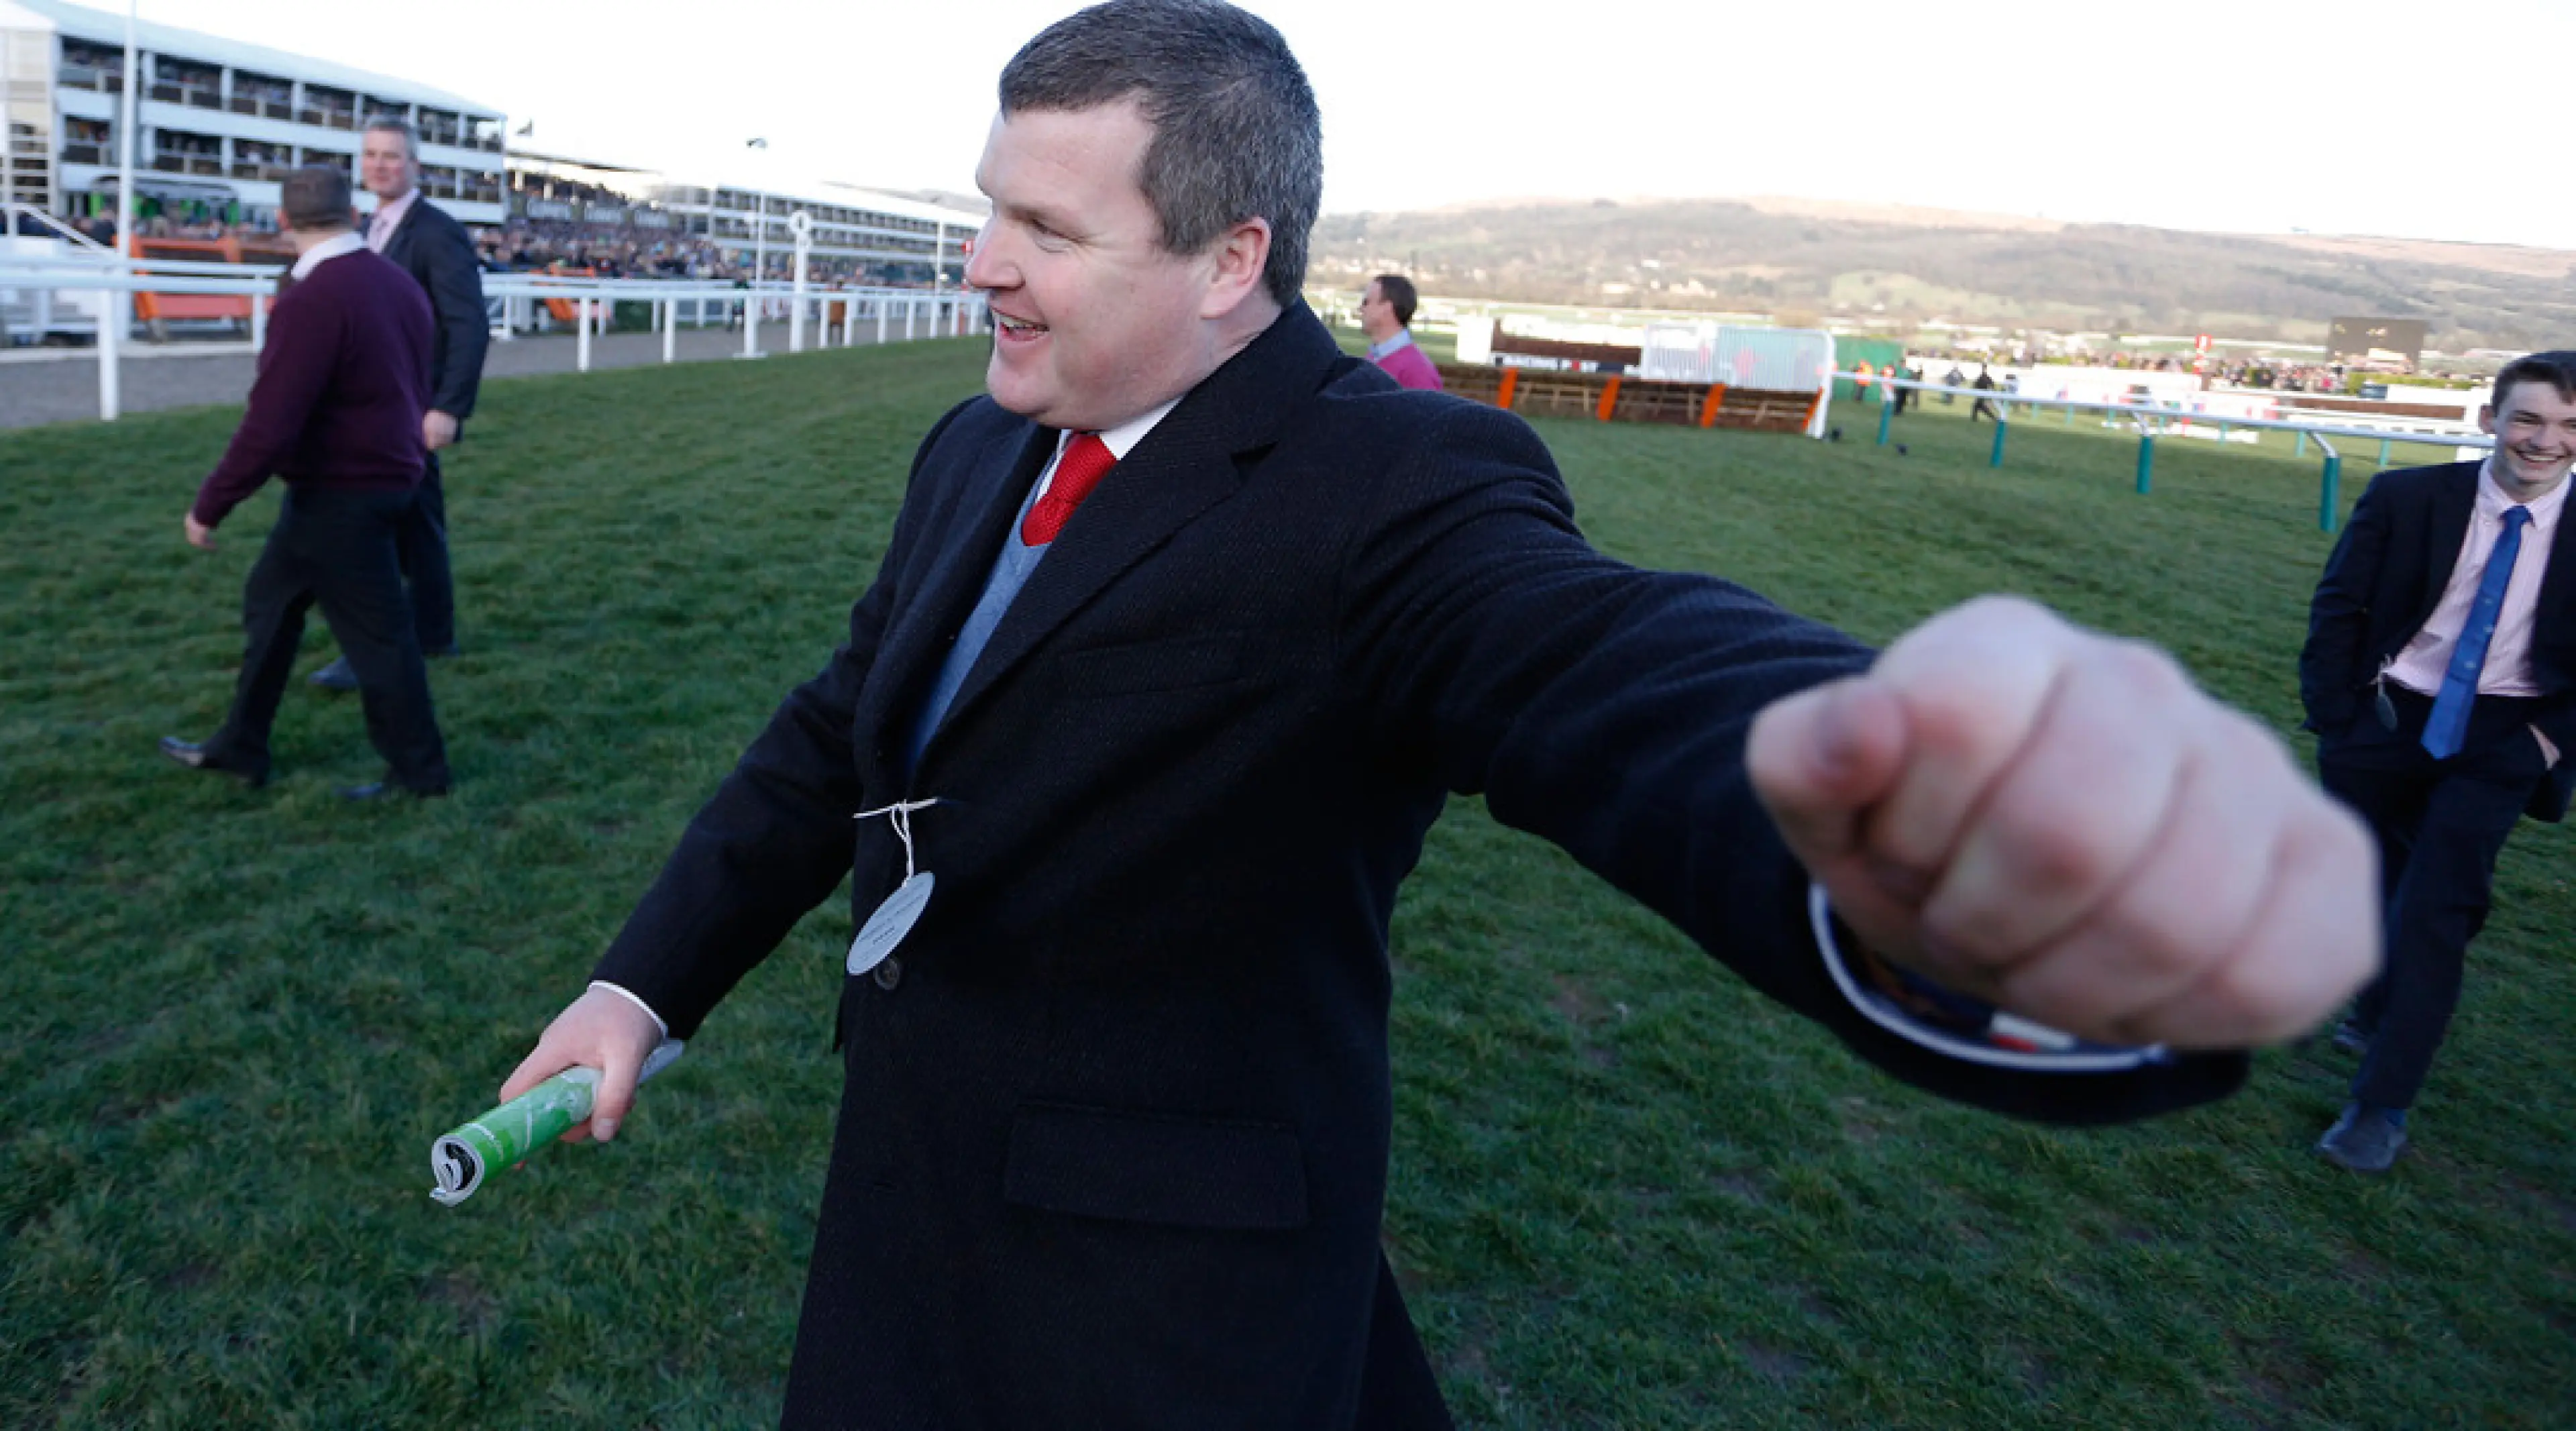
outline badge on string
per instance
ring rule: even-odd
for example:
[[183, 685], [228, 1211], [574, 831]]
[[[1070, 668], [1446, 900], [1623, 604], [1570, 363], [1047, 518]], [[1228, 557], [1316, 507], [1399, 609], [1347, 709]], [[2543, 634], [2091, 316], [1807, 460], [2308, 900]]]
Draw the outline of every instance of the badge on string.
[[935, 878], [929, 871], [916, 869], [914, 845], [909, 826], [909, 813], [940, 803], [935, 799], [897, 803], [853, 816], [858, 820], [886, 814], [905, 851], [906, 878], [863, 923], [851, 945], [846, 962], [848, 975], [863, 975], [884, 961], [916, 925], [932, 894]]

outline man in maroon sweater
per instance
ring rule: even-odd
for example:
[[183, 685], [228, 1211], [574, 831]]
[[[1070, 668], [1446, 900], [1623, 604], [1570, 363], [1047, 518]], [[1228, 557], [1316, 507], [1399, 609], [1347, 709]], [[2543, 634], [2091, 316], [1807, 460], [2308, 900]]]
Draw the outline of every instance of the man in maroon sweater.
[[451, 780], [396, 552], [396, 532], [413, 505], [424, 465], [422, 418], [428, 402], [433, 330], [429, 303], [408, 274], [368, 249], [354, 231], [348, 176], [334, 167], [298, 169], [283, 182], [280, 215], [299, 256], [273, 314], [244, 418], [217, 469], [205, 479], [184, 524], [189, 542], [212, 551], [214, 529], [274, 473], [288, 484], [278, 521], [246, 582], [243, 613], [248, 642], [230, 715], [218, 733], [202, 745], [165, 736], [161, 749], [180, 764], [264, 784], [270, 768], [268, 738], [303, 630], [305, 611], [316, 603], [358, 676], [369, 739], [388, 762], [387, 778], [340, 792], [362, 800], [399, 790], [421, 795], [444, 795]]

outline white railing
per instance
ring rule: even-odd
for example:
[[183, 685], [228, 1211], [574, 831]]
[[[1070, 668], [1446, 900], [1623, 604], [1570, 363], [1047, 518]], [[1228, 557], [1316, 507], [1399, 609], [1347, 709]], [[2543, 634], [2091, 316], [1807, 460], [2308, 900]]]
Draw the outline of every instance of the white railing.
[[[674, 362], [683, 304], [702, 328], [710, 319], [742, 322], [745, 357], [759, 357], [758, 323], [787, 318], [791, 353], [807, 347], [807, 319], [816, 320], [819, 346], [857, 345], [864, 324], [872, 324], [874, 341], [953, 336], [979, 331], [983, 306], [980, 293], [871, 288], [822, 288], [800, 280], [744, 286], [709, 280], [608, 279], [528, 273], [485, 274], [484, 294], [502, 307], [501, 337], [534, 325], [538, 303], [571, 304], [578, 371], [590, 370], [593, 337], [607, 333], [619, 303], [649, 304], [653, 329], [662, 335], [662, 362]], [[280, 269], [187, 260], [135, 259], [104, 252], [15, 259], [0, 254], [0, 308], [23, 305], [48, 314], [55, 293], [96, 293], [100, 312], [121, 311], [116, 295], [143, 293], [239, 296], [247, 298], [253, 351], [264, 345], [268, 310]], [[104, 322], [80, 326], [97, 334], [101, 420], [114, 421], [120, 414], [121, 324]], [[57, 332], [73, 328], [48, 317], [40, 320]], [[841, 305], [840, 322], [832, 322], [832, 305]]]

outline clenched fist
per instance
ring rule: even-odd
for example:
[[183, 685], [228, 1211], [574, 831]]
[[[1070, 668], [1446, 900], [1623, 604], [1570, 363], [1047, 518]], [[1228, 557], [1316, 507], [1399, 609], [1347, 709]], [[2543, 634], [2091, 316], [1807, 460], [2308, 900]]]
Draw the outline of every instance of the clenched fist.
[[2094, 1041], [2210, 1048], [2252, 1046], [2301, 1035], [2328, 1016], [2375, 970], [2380, 945], [2376, 853], [2363, 827], [2309, 781], [2270, 732], [2204, 694], [2159, 650], [2076, 628], [2027, 601], [1988, 597], [1935, 617], [1888, 648], [1869, 673], [1782, 699], [1757, 718], [1747, 748], [1752, 780], [1783, 835], [1846, 922], [1883, 957], [2028, 1018]]

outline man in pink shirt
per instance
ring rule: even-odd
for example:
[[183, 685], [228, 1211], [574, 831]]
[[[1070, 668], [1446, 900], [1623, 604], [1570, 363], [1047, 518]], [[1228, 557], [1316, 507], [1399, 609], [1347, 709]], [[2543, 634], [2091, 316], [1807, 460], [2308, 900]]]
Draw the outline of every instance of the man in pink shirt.
[[1399, 275], [1380, 275], [1370, 282], [1360, 305], [1361, 327], [1371, 343], [1367, 356], [1407, 389], [1441, 390], [1443, 385], [1436, 367], [1414, 342], [1408, 326], [1419, 301], [1413, 283]]
[[2308, 728], [2318, 734], [2321, 783], [2369, 823], [2380, 845], [2386, 911], [2383, 968], [2335, 1039], [2364, 1057], [2346, 1108], [2317, 1150], [2353, 1172], [2384, 1172], [2407, 1144], [2406, 1113], [2421, 1088], [2459, 998], [2466, 946], [2486, 919], [2496, 858], [2519, 817], [2563, 820], [2576, 770], [2562, 758], [2576, 743], [2576, 586], [2550, 581], [2552, 565], [2576, 560], [2563, 550], [2568, 473], [2576, 461], [2576, 351], [2532, 353], [2502, 370], [2482, 422], [2496, 443], [2485, 461], [2391, 471], [2371, 482], [2317, 586], [2299, 672]]

